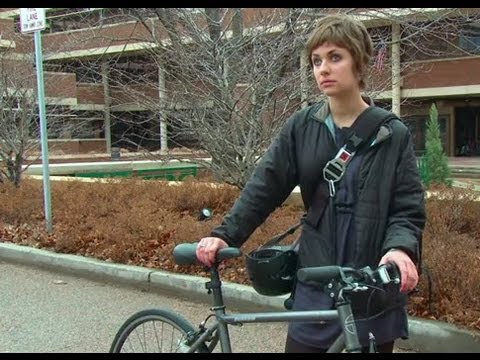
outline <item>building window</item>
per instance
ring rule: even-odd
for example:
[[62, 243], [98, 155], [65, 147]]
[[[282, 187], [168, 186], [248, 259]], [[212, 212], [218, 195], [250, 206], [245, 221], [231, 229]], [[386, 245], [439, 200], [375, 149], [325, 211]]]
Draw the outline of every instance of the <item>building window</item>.
[[48, 122], [47, 126], [48, 136], [49, 139], [85, 139], [104, 138], [104, 116], [103, 112], [95, 111], [71, 111], [66, 107], [47, 105], [47, 116]]
[[[429, 120], [429, 115], [418, 115], [416, 116], [408, 116], [403, 119], [403, 121], [409, 129], [412, 135], [414, 145], [414, 149], [417, 156], [423, 155], [426, 149], [426, 141], [427, 123]], [[448, 152], [447, 143], [447, 125], [449, 121], [449, 115], [440, 115], [439, 113], [438, 120], [440, 127], [440, 136], [443, 148], [446, 154]]]
[[464, 50], [470, 53], [475, 54], [480, 54], [480, 22], [475, 24], [470, 24], [464, 27], [459, 37], [459, 46]]

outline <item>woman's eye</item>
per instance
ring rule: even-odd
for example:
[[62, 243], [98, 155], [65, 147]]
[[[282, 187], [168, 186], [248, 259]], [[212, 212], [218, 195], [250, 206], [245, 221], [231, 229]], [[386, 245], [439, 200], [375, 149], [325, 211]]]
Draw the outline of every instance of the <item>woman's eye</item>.
[[314, 66], [320, 66], [322, 62], [321, 59], [316, 58], [315, 60], [314, 58], [312, 62]]
[[332, 61], [336, 62], [340, 60], [341, 60], [341, 56], [337, 54], [333, 54], [331, 58], [332, 60]]

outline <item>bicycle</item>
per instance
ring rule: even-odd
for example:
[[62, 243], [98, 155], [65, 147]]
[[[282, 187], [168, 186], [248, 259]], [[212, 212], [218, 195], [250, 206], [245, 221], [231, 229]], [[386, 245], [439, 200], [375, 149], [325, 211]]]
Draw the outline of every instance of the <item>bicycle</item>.
[[[348, 352], [362, 352], [349, 298], [357, 292], [364, 291], [371, 287], [375, 287], [392, 283], [399, 284], [400, 280], [397, 267], [393, 264], [383, 265], [374, 270], [367, 266], [361, 269], [333, 266], [302, 268], [297, 271], [297, 278], [302, 281], [316, 281], [325, 283], [331, 297], [335, 299], [336, 310], [282, 311], [241, 313], [227, 314], [223, 299], [218, 265], [224, 260], [241, 256], [241, 249], [228, 247], [218, 251], [216, 263], [209, 269], [211, 280], [206, 282], [206, 290], [212, 295], [213, 305], [210, 309], [211, 313], [196, 328], [180, 314], [166, 309], [150, 309], [137, 312], [127, 319], [117, 333], [111, 345], [110, 352], [161, 352], [190, 352], [211, 353], [220, 342], [222, 353], [232, 353], [228, 325], [240, 325], [244, 323], [336, 320], [341, 322], [343, 331], [327, 351], [331, 353]], [[196, 243], [184, 243], [176, 246], [173, 252], [176, 264], [187, 265], [196, 263]], [[369, 352], [375, 352], [374, 335], [370, 334]], [[207, 321], [214, 317], [214, 322], [207, 326]]]

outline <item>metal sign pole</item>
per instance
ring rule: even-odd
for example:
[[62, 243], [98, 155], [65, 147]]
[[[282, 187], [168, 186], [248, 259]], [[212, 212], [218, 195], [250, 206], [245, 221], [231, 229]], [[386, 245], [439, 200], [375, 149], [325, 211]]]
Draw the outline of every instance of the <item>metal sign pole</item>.
[[43, 67], [42, 47], [41, 38], [41, 30], [34, 31], [35, 52], [37, 77], [38, 99], [40, 122], [41, 144], [42, 155], [43, 175], [44, 197], [46, 224], [47, 232], [52, 233], [52, 218], [51, 205], [50, 182], [49, 168], [48, 147], [48, 136], [46, 124], [45, 109], [44, 90]]
[[52, 220], [51, 205], [50, 184], [48, 150], [48, 136], [46, 124], [44, 92], [43, 66], [41, 32], [46, 26], [45, 8], [20, 8], [20, 17], [21, 33], [28, 33], [34, 32], [35, 55], [36, 63], [38, 102], [40, 122], [41, 147], [42, 153], [43, 176], [44, 194], [44, 201], [47, 233], [52, 233]]

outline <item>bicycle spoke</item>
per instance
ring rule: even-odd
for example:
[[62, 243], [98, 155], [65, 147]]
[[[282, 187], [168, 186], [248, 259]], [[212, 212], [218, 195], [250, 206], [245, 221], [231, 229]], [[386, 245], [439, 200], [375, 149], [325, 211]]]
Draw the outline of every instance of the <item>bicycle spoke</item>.
[[[128, 345], [128, 347], [132, 350], [131, 352], [134, 353], [135, 352], [130, 340], [130, 339], [127, 338], [126, 342]], [[128, 352], [130, 351], [121, 351], [124, 352]], [[121, 349], [124, 350], [126, 349]]]
[[[143, 347], [141, 339], [139, 334], [138, 329], [135, 329], [135, 334], [138, 340], [138, 342], [140, 346], [140, 347], [143, 351], [144, 352], [145, 352], [145, 348]], [[141, 325], [142, 329], [144, 328], [144, 324]]]
[[[164, 310], [154, 310], [156, 309], [139, 312], [126, 321], [116, 336], [111, 348], [113, 352], [142, 352], [146, 353], [155, 352], [159, 353], [172, 352], [186, 352], [189, 347], [186, 343], [189, 333], [194, 331], [194, 327], [178, 315]], [[199, 352], [206, 352], [209, 350], [203, 345], [196, 350]]]
[[[158, 342], [160, 341], [158, 335], [155, 324], [155, 322], [152, 323], [154, 330], [155, 335], [157, 346], [157, 347], [160, 351], [161, 353], [162, 351], [162, 345]], [[163, 326], [162, 327], [163, 329]]]

